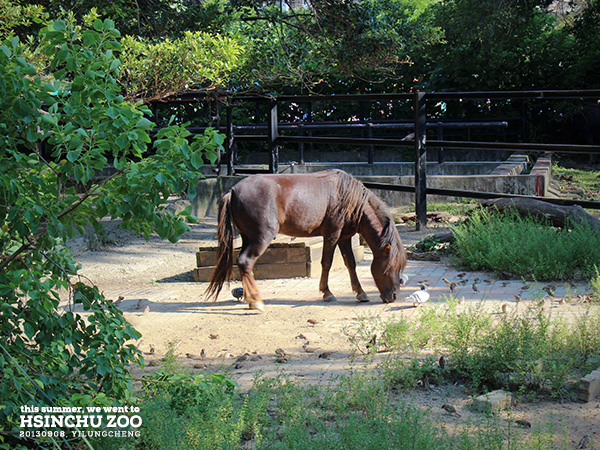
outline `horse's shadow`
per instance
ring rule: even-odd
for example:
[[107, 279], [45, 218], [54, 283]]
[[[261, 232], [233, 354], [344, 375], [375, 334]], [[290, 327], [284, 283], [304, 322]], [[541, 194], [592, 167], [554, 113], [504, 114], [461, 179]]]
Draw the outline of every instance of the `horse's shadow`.
[[191, 282], [195, 282], [194, 276], [194, 272], [190, 270], [191, 271], [187, 271], [167, 277], [156, 280], [157, 283], [172, 283]]

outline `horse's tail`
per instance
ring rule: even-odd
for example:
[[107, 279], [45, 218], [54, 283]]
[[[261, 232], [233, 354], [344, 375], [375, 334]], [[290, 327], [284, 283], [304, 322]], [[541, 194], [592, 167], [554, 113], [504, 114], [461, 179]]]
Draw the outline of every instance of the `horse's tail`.
[[218, 247], [215, 266], [210, 275], [210, 283], [205, 294], [206, 298], [209, 299], [214, 296], [213, 304], [215, 302], [225, 282], [229, 282], [232, 279], [234, 258], [233, 245], [234, 232], [231, 217], [231, 192], [229, 192], [222, 197], [219, 205], [218, 216], [218, 226], [217, 230], [218, 238]]

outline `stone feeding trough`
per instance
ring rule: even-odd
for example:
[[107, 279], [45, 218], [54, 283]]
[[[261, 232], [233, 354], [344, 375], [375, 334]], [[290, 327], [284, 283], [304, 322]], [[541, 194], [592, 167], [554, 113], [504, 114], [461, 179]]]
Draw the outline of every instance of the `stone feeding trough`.
[[[271, 244], [257, 262], [254, 268], [253, 272], [256, 279], [270, 279], [304, 277], [319, 277], [321, 272], [321, 257], [323, 249], [323, 241], [322, 237], [300, 238], [295, 238], [279, 235]], [[197, 253], [197, 266], [194, 270], [194, 281], [207, 282], [215, 262], [218, 247], [214, 245], [200, 247]], [[358, 235], [355, 235], [352, 240], [353, 253], [357, 262], [362, 261], [364, 257], [364, 247], [360, 243]], [[333, 270], [345, 267], [341, 253], [336, 248], [332, 269]], [[235, 249], [233, 257], [237, 259], [241, 246], [241, 239], [237, 239], [234, 243]], [[234, 279], [239, 281], [239, 272], [234, 269]]]

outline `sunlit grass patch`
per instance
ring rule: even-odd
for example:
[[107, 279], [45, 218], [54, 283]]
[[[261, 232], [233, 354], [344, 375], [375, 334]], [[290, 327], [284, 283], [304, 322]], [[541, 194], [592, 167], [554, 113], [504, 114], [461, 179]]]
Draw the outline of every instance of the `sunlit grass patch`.
[[492, 271], [499, 275], [508, 275], [540, 280], [563, 280], [578, 277], [589, 279], [594, 275], [594, 267], [600, 267], [600, 252], [596, 251], [600, 246], [600, 232], [584, 225], [574, 223], [562, 229], [553, 227], [537, 219], [519, 216], [515, 213], [492, 213], [485, 210], [477, 210], [472, 214], [467, 222], [452, 228], [456, 239], [455, 246], [461, 264], [472, 270]]

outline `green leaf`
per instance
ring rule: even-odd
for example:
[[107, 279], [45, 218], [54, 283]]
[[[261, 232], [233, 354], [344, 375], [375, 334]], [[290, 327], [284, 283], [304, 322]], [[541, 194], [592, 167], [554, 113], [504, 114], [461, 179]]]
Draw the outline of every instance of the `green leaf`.
[[192, 154], [191, 161], [190, 161], [192, 165], [195, 169], [199, 169], [203, 164], [203, 158], [202, 153], [201, 151], [197, 151]]
[[225, 136], [219, 133], [214, 133], [213, 138], [215, 142], [218, 146], [222, 146], [225, 140]]
[[155, 124], [151, 121], [146, 118], [140, 118], [137, 122], [135, 126], [138, 128], [143, 128], [141, 129], [149, 130], [153, 128]]
[[0, 47], [0, 51], [2, 51], [2, 52], [7, 58], [11, 57], [12, 53], [12, 51], [5, 45], [1, 45]]
[[110, 106], [112, 107], [107, 108], [105, 112], [106, 115], [111, 118], [114, 119], [118, 117], [120, 113], [119, 112], [116, 107]]
[[67, 153], [67, 160], [71, 162], [75, 162], [78, 159], [81, 152], [81, 150], [72, 150]]
[[84, 30], [82, 37], [84, 45], [90, 47], [95, 45], [96, 43], [97, 33], [91, 30], [86, 30], [85, 32]]
[[83, 168], [81, 164], [77, 164], [72, 168], [74, 169], [73, 176], [76, 181], [83, 181], [85, 173]]
[[23, 120], [31, 116], [33, 112], [32, 106], [28, 104], [21, 98], [17, 98], [12, 109], [14, 114], [19, 118]]
[[25, 322], [23, 326], [24, 327], [24, 331], [26, 335], [29, 339], [32, 339], [34, 336], [36, 332], [36, 331], [32, 324], [28, 322]]
[[129, 144], [129, 140], [127, 134], [122, 134], [116, 139], [115, 143], [118, 144], [116, 145], [123, 149], [127, 147]]
[[121, 66], [121, 64], [120, 60], [116, 59], [114, 59], [111, 63], [109, 69], [109, 71], [113, 72]]
[[57, 20], [52, 24], [52, 28], [57, 31], [66, 31], [66, 24], [64, 20]]

